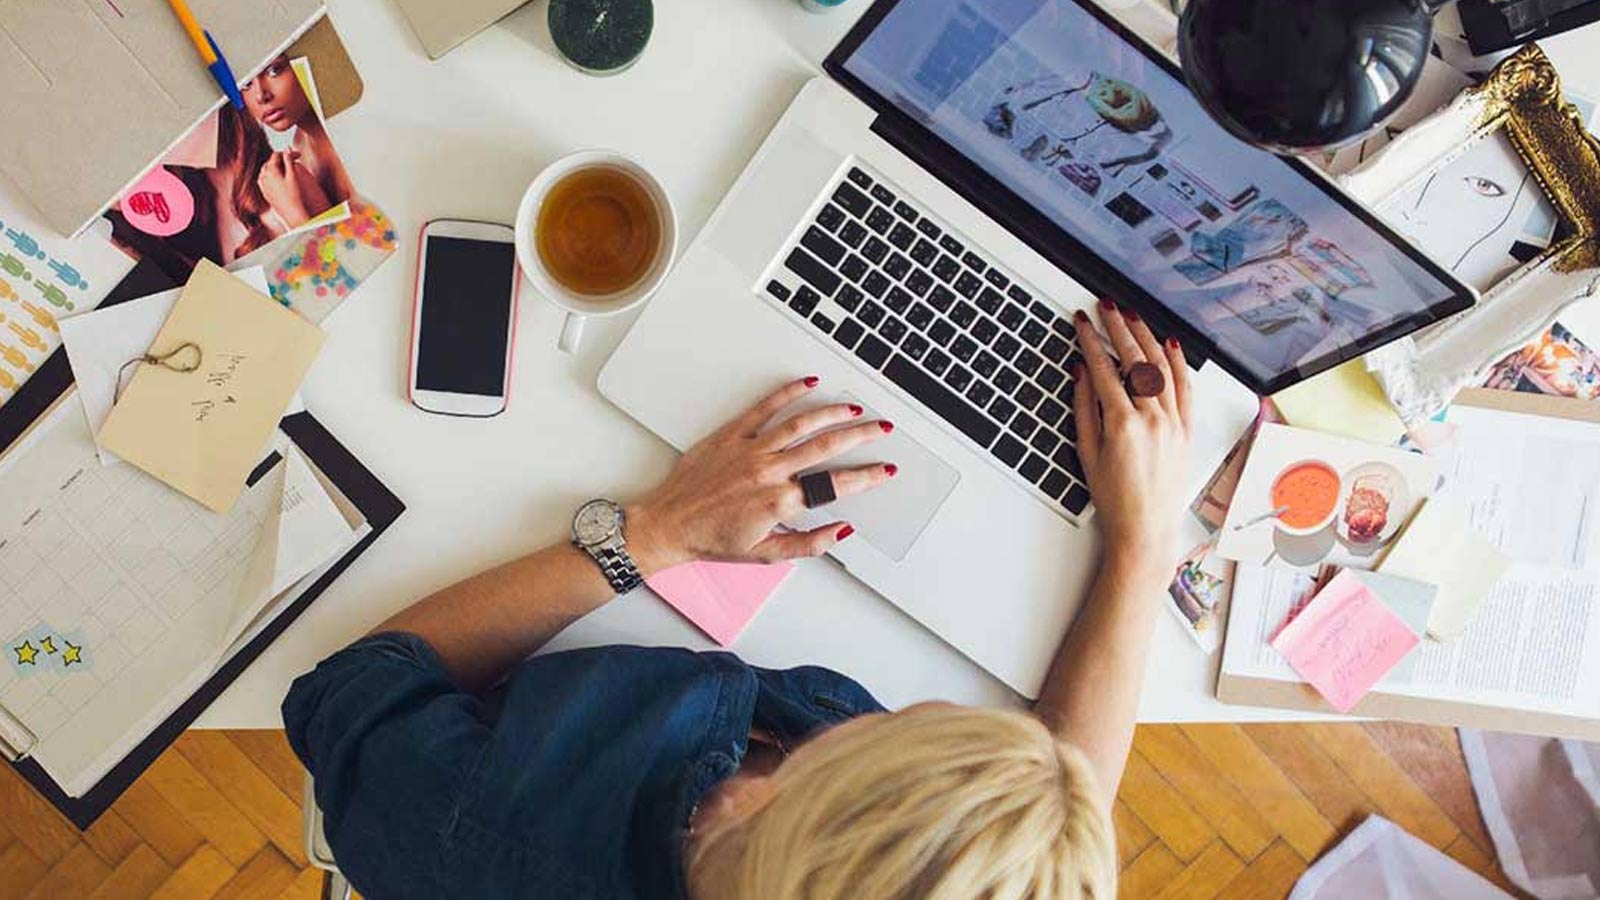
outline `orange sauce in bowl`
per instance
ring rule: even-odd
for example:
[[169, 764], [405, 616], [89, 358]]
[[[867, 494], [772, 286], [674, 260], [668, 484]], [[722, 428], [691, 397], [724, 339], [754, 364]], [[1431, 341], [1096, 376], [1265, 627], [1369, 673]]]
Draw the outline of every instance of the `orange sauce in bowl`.
[[1285, 526], [1298, 529], [1313, 527], [1326, 520], [1333, 512], [1338, 500], [1339, 490], [1339, 477], [1328, 465], [1318, 462], [1303, 462], [1295, 465], [1284, 471], [1273, 484], [1271, 500], [1273, 508], [1287, 508], [1278, 518]]

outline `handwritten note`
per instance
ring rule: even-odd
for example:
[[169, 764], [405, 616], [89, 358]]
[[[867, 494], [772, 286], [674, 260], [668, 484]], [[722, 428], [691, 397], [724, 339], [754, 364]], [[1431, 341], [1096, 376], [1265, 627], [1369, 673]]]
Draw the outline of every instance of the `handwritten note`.
[[198, 348], [198, 368], [185, 372], [146, 363], [139, 366], [99, 432], [100, 445], [217, 512], [226, 512], [240, 495], [246, 480], [323, 343], [323, 331], [207, 260], [200, 263], [149, 350], [153, 354], [166, 354], [188, 343]]
[[1272, 639], [1272, 645], [1338, 712], [1348, 712], [1420, 642], [1418, 635], [1367, 586], [1348, 571], [1341, 571]]

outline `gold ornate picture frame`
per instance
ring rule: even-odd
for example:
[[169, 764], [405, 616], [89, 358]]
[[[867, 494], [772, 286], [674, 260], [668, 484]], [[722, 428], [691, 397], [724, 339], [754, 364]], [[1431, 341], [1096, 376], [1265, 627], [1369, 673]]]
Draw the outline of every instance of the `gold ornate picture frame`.
[[1488, 366], [1546, 330], [1563, 307], [1583, 297], [1600, 294], [1600, 140], [1587, 131], [1580, 111], [1565, 98], [1554, 65], [1536, 44], [1529, 44], [1500, 63], [1482, 83], [1462, 91], [1450, 104], [1403, 133], [1366, 164], [1339, 180], [1347, 192], [1392, 218], [1384, 203], [1423, 185], [1482, 142], [1503, 134], [1555, 213], [1555, 228], [1547, 246], [1482, 291], [1481, 300], [1470, 310], [1368, 355], [1367, 364], [1405, 420], [1422, 422], [1444, 407], [1460, 388], [1478, 383]]

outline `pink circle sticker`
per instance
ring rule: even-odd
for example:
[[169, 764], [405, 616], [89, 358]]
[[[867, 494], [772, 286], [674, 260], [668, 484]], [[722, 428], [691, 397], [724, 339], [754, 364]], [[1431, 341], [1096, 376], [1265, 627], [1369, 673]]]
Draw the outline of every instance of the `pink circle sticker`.
[[165, 168], [159, 166], [121, 197], [119, 208], [132, 226], [142, 232], [159, 237], [166, 237], [177, 234], [189, 226], [195, 217], [195, 197], [182, 181]]

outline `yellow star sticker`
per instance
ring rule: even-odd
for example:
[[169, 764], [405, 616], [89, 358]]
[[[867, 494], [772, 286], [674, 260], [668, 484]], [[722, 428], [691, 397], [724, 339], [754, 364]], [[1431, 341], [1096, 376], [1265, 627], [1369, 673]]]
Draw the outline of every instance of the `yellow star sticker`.
[[48, 654], [53, 654], [57, 652], [57, 649], [54, 644], [53, 640], [53, 636], [45, 636], [41, 641], [41, 648]]
[[25, 640], [23, 644], [13, 648], [18, 656], [18, 665], [22, 664], [37, 665], [36, 661], [37, 649], [32, 645], [30, 641]]
[[64, 666], [69, 666], [75, 663], [81, 663], [81, 647], [64, 640], [65, 646], [62, 657]]

